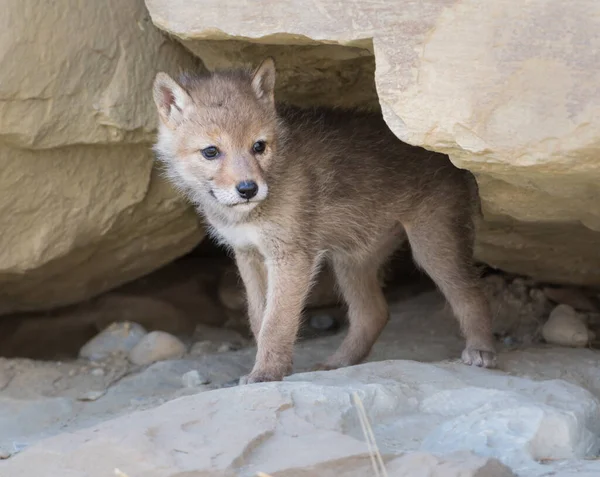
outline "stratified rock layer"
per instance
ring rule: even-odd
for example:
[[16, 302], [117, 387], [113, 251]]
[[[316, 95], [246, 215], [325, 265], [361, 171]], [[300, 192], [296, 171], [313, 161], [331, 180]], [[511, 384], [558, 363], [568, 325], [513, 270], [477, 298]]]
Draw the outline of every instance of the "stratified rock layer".
[[156, 123], [156, 115], [150, 92], [154, 76], [159, 69], [175, 72], [180, 68], [193, 68], [199, 62], [180, 45], [169, 39], [153, 25], [141, 0], [110, 0], [102, 2], [10, 0], [3, 3], [0, 19], [0, 237], [0, 313], [47, 308], [77, 302], [149, 272], [183, 254], [200, 241], [203, 235], [195, 214], [154, 171], [151, 144]]

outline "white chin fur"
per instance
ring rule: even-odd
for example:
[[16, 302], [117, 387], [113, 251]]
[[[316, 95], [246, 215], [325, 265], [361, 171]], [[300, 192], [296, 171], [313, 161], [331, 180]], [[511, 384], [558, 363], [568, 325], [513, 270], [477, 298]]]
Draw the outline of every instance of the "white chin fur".
[[258, 204], [258, 202], [244, 202], [233, 205], [229, 205], [229, 207], [231, 207], [236, 210], [240, 211], [249, 211], [256, 207]]
[[249, 201], [241, 198], [236, 191], [232, 191], [219, 189], [213, 189], [214, 198], [222, 205], [241, 210], [250, 210], [260, 203], [267, 197], [268, 189], [266, 185], [261, 185], [256, 196]]

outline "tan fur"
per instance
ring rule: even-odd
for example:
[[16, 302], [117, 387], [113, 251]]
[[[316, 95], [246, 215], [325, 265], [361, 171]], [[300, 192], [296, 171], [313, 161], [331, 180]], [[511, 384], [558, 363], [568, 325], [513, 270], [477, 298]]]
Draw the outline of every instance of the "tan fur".
[[[242, 382], [281, 380], [291, 370], [293, 349], [304, 303], [318, 268], [326, 258], [332, 262], [341, 293], [349, 305], [349, 332], [341, 346], [322, 367], [327, 369], [356, 364], [365, 359], [388, 319], [388, 309], [378, 281], [378, 270], [407, 236], [417, 263], [431, 276], [449, 301], [466, 340], [463, 362], [488, 367], [496, 365], [489, 310], [472, 263], [474, 233], [472, 215], [477, 208], [476, 191], [470, 173], [455, 168], [444, 155], [408, 145], [397, 139], [378, 114], [322, 109], [303, 110], [274, 103], [275, 66], [269, 58], [256, 70], [223, 71], [196, 77], [184, 77], [177, 83], [162, 72], [156, 77], [154, 95], [161, 121], [156, 151], [172, 181], [198, 206], [210, 225], [212, 235], [233, 249], [247, 291], [249, 316], [258, 347], [255, 367]], [[254, 180], [259, 186], [257, 197], [249, 201], [236, 197], [235, 185], [244, 180]], [[223, 153], [218, 159], [206, 160], [199, 150], [214, 145]], [[262, 139], [267, 145], [264, 154], [254, 154], [253, 144]]]

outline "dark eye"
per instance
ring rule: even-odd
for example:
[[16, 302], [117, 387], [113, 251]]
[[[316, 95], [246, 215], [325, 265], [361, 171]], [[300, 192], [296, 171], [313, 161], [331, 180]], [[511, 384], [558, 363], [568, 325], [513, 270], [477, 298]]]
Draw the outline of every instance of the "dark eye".
[[219, 150], [215, 147], [211, 146], [206, 148], [201, 151], [202, 155], [207, 159], [213, 159], [217, 158], [220, 154]]
[[253, 151], [257, 154], [262, 154], [266, 149], [266, 143], [263, 141], [258, 141], [253, 144]]

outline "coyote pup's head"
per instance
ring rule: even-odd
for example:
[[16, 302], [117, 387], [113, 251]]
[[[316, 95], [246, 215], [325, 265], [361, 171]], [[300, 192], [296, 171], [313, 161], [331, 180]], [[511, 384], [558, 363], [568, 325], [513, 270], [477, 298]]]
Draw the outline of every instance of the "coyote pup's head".
[[268, 196], [269, 186], [265, 177], [277, 148], [278, 119], [274, 101], [275, 67], [273, 58], [267, 58], [255, 71], [243, 70], [223, 71], [196, 77], [183, 76], [178, 83], [165, 73], [158, 73], [154, 83], [153, 94], [160, 118], [158, 141], [154, 148], [160, 160], [166, 165], [170, 179], [185, 192], [195, 204], [235, 214], [248, 212]]

